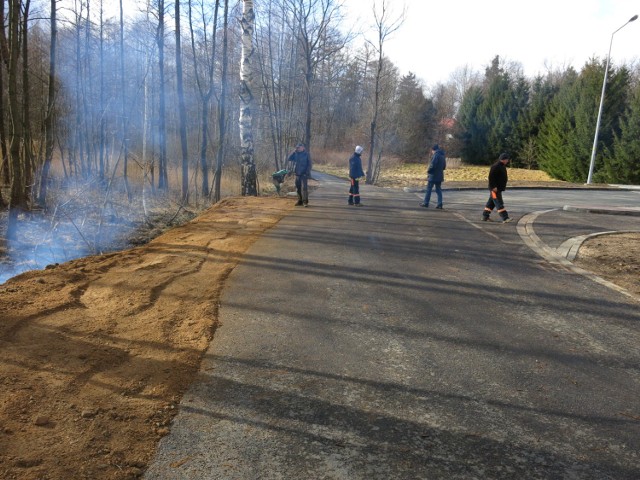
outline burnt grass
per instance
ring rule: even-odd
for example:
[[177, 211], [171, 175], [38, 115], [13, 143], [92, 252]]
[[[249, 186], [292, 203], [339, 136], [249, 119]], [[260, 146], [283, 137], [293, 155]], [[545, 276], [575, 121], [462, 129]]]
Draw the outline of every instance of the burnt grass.
[[0, 212], [0, 284], [23, 271], [42, 269], [82, 257], [119, 251], [145, 244], [169, 229], [183, 224], [195, 218], [207, 205], [185, 207], [165, 197], [143, 199], [139, 198], [129, 202], [126, 198], [101, 204], [89, 196], [77, 196], [64, 202], [58, 202], [49, 209], [26, 212], [19, 215], [16, 241], [8, 241], [6, 237], [8, 213], [6, 209]]

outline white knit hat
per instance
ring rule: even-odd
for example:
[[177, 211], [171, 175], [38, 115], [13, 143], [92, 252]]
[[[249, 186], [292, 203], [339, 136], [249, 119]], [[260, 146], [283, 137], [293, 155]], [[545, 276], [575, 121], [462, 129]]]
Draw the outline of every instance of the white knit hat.
[[355, 153], [357, 154], [361, 154], [363, 151], [364, 150], [363, 147], [358, 145], [358, 146], [355, 147]]

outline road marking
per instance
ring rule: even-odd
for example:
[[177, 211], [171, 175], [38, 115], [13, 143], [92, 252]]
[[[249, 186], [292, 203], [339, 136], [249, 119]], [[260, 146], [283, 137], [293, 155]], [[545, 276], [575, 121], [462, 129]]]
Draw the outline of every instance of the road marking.
[[[495, 239], [505, 243], [503, 239], [499, 236], [494, 233], [487, 230], [481, 226], [472, 221], [467, 219], [463, 215], [456, 212], [453, 212], [454, 215], [463, 220], [470, 225], [476, 228]], [[492, 222], [490, 223], [494, 223], [496, 222]], [[490, 222], [485, 222], [488, 223]]]

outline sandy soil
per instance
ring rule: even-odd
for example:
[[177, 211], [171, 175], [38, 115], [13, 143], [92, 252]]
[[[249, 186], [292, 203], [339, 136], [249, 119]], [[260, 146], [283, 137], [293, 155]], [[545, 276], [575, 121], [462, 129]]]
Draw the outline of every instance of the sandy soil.
[[598, 236], [585, 241], [580, 248], [574, 263], [584, 269], [595, 273], [601, 277], [627, 290], [640, 299], [640, 233], [621, 233], [617, 234]]
[[226, 277], [238, 262], [243, 252], [267, 229], [275, 225], [294, 203], [289, 199], [244, 197], [225, 200], [184, 226], [170, 230], [143, 247], [107, 255], [84, 258], [41, 271], [26, 272], [0, 286], [0, 479], [123, 479], [139, 477], [152, 457], [157, 441], [166, 434], [177, 404], [195, 375], [202, 356], [215, 330], [219, 296]]
[[[201, 359], [216, 328], [218, 301], [224, 281], [249, 246], [293, 207], [292, 199], [246, 197], [227, 199], [184, 226], [169, 231], [142, 247], [107, 255], [84, 258], [41, 271], [26, 272], [0, 287], [0, 479], [118, 479], [137, 478], [143, 473], [160, 438], [166, 433], [179, 401], [196, 374]], [[640, 234], [599, 237], [588, 242], [581, 251], [577, 263], [640, 295]]]

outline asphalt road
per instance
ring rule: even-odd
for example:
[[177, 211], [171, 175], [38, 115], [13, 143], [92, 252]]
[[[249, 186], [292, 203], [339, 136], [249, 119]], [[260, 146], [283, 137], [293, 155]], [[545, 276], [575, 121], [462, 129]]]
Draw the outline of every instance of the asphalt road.
[[[363, 208], [346, 206], [347, 182], [325, 179], [311, 196], [309, 208], [298, 208], [255, 244], [229, 278], [220, 311], [221, 322], [205, 358], [199, 379], [184, 397], [170, 434], [164, 438], [145, 479], [639, 479], [640, 471], [640, 302], [543, 258], [524, 241], [517, 225], [479, 222], [486, 191], [445, 191], [445, 211], [420, 208], [418, 194], [363, 187]], [[613, 229], [640, 230], [640, 218], [561, 211], [565, 204], [639, 206], [640, 191], [506, 191], [505, 202], [516, 221], [534, 212], [558, 209], [540, 215], [533, 224], [540, 239], [554, 248], [573, 236]]]

